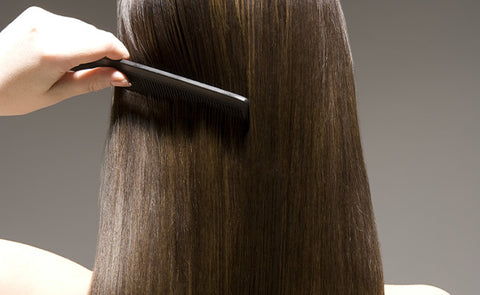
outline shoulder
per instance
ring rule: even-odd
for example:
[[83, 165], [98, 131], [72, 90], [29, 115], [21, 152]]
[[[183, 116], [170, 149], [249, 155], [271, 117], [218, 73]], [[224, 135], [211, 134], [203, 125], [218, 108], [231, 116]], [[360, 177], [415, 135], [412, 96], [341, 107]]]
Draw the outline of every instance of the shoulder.
[[0, 294], [55, 294], [84, 295], [88, 293], [91, 277], [91, 271], [84, 267], [70, 260], [56, 254], [31, 246], [16, 242], [4, 240], [0, 239]]
[[429, 285], [417, 284], [415, 285], [385, 285], [385, 295], [450, 295], [449, 293], [439, 288]]

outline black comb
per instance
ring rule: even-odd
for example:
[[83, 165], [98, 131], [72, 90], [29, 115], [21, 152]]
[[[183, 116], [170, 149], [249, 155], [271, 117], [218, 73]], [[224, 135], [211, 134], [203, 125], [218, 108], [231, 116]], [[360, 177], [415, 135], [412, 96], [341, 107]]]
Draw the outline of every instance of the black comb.
[[116, 69], [126, 75], [132, 86], [124, 89], [131, 91], [147, 96], [154, 97], [161, 95], [166, 97], [169, 96], [207, 105], [219, 109], [248, 122], [249, 116], [249, 103], [248, 99], [240, 95], [209, 85], [190, 79], [128, 60], [112, 60], [106, 57], [97, 61], [80, 65], [71, 69], [75, 71], [100, 67], [111, 67]]

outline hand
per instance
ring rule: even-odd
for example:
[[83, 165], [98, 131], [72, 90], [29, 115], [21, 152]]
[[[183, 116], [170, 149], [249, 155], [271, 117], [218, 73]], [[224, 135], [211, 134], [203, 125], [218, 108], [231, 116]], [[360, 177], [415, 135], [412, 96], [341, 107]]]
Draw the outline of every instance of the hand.
[[52, 105], [70, 97], [102, 89], [111, 86], [126, 87], [130, 84], [122, 73], [112, 68], [98, 68], [71, 73], [70, 69], [80, 64], [94, 61], [106, 56], [112, 59], [129, 59], [129, 53], [123, 44], [112, 34], [98, 29], [93, 26], [76, 19], [56, 15], [37, 7], [31, 7], [26, 10], [0, 33], [0, 115], [22, 115]]

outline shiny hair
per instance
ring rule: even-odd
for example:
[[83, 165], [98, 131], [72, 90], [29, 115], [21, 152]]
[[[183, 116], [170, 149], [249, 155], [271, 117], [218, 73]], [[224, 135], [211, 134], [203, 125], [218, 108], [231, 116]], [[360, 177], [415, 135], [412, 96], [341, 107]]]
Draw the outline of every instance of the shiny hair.
[[283, 0], [119, 0], [119, 36], [130, 51], [132, 60], [178, 74], [246, 96], [250, 101], [250, 129], [245, 133], [223, 115], [204, 108], [176, 102], [160, 92], [157, 97], [142, 96], [124, 89], [116, 88], [105, 152], [100, 193], [100, 220], [97, 250], [90, 294], [337, 294], [376, 295], [384, 293], [381, 257], [367, 175], [362, 152], [357, 115], [352, 59], [342, 10], [338, 0], [295, 1]]

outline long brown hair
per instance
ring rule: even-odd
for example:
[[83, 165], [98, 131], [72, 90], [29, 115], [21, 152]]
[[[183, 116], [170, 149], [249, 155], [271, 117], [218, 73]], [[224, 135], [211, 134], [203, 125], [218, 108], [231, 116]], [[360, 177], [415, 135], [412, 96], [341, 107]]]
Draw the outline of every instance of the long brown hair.
[[250, 128], [247, 133], [238, 130], [233, 122], [203, 108], [175, 102], [165, 97], [146, 97], [121, 89], [116, 89], [106, 146], [100, 197], [100, 225], [91, 294], [384, 294], [381, 258], [367, 176], [362, 153], [356, 109], [353, 67], [343, 14], [338, 0], [297, 1], [285, 0], [119, 0], [119, 35], [130, 51], [133, 60], [241, 94], [250, 99]]

